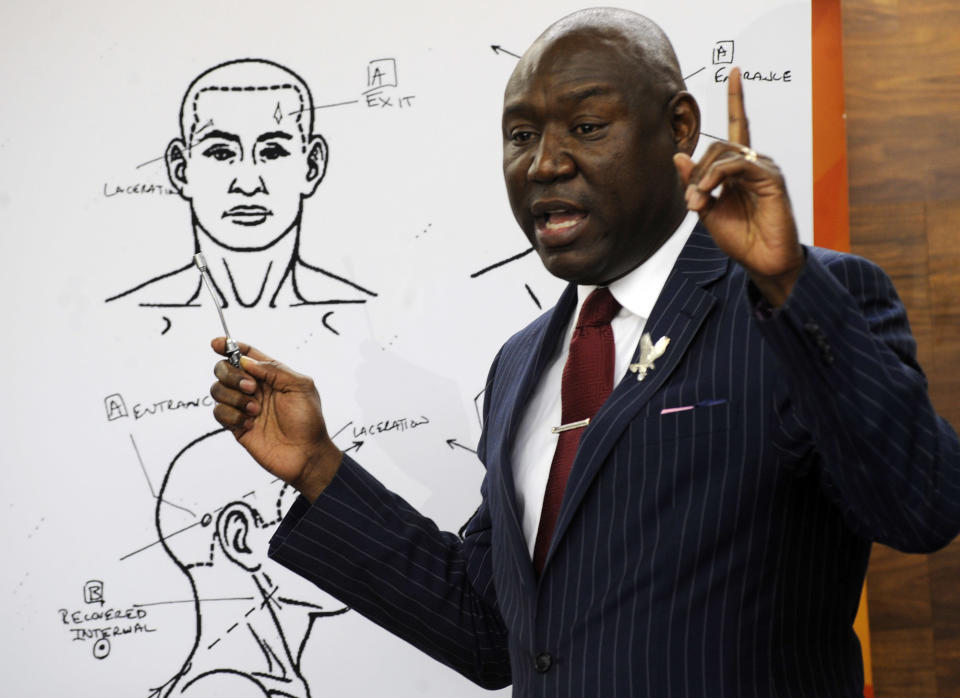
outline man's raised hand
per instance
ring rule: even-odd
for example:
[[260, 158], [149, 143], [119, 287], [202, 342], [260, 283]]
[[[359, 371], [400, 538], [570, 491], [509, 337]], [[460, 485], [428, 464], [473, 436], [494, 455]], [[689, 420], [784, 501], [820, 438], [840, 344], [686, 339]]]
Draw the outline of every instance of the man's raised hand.
[[[783, 176], [779, 168], [770, 158], [756, 153], [750, 146], [749, 127], [745, 112], [740, 70], [736, 67], [729, 75], [728, 99], [729, 142], [713, 142], [698, 163], [682, 152], [673, 157], [685, 184], [688, 209], [697, 211], [719, 247], [748, 271], [754, 283], [775, 308], [785, 302], [805, 262]], [[721, 184], [723, 190], [714, 192]]]

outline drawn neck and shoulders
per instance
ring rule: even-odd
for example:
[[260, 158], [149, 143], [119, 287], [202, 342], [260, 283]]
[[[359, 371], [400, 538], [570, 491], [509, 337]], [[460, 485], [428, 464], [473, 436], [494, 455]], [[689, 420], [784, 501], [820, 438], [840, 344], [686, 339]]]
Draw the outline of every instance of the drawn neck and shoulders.
[[274, 304], [282, 285], [299, 263], [299, 220], [281, 238], [263, 249], [237, 249], [220, 244], [194, 221], [194, 235], [197, 251], [204, 255], [215, 287], [224, 306], [254, 307], [263, 304]]
[[[204, 254], [220, 301], [224, 307], [288, 307], [320, 305], [362, 304], [378, 296], [376, 292], [322, 267], [302, 260], [299, 253], [299, 222], [295, 227], [273, 245], [261, 250], [235, 250], [219, 244], [195, 226], [195, 249]], [[182, 266], [151, 278], [131, 288], [108, 298], [106, 302], [125, 300], [143, 307], [175, 308], [180, 307], [199, 307], [209, 302], [198, 272], [190, 258]]]
[[293, 652], [304, 643], [296, 634], [309, 635], [310, 623], [309, 615], [298, 609], [302, 627], [294, 627], [289, 613], [281, 620], [278, 616], [283, 603], [273, 598], [276, 589], [268, 590], [255, 574], [236, 573], [233, 577], [233, 586], [227, 584], [223, 574], [210, 569], [193, 568], [192, 573], [197, 601], [197, 634], [193, 649], [182, 669], [163, 695], [168, 696], [206, 696], [229, 695], [239, 697], [283, 696], [293, 698], [309, 698], [310, 692]]

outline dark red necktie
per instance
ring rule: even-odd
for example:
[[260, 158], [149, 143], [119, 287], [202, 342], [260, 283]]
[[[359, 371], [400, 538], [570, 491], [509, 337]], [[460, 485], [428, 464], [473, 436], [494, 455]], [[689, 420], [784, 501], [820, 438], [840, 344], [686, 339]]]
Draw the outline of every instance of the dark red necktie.
[[[563, 370], [561, 388], [561, 425], [570, 425], [593, 417], [609, 396], [613, 387], [615, 352], [614, 338], [610, 322], [621, 307], [606, 287], [600, 287], [591, 293], [582, 306], [570, 344], [569, 355]], [[568, 478], [584, 427], [578, 427], [560, 432], [548, 479], [534, 551], [533, 560], [537, 574], [541, 572], [553, 535]]]

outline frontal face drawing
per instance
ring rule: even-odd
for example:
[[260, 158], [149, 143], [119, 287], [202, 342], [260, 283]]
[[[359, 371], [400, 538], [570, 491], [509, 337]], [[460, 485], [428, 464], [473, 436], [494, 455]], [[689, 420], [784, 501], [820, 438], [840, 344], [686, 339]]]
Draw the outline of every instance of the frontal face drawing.
[[182, 168], [171, 167], [171, 178], [191, 205], [194, 223], [217, 243], [230, 249], [251, 251], [269, 247], [299, 225], [303, 199], [311, 195], [322, 178], [326, 159], [325, 144], [320, 136], [312, 136], [304, 123], [309, 99], [295, 83], [258, 89], [245, 89], [241, 87], [200, 87], [184, 107]]

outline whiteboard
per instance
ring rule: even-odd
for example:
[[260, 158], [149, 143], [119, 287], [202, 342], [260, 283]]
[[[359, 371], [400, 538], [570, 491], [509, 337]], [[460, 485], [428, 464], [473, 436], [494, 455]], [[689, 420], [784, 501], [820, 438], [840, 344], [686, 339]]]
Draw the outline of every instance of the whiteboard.
[[[0, 611], [7, 638], [0, 659], [4, 695], [161, 696], [189, 657], [239, 669], [265, 660], [313, 695], [470, 696], [481, 690], [360, 617], [266, 560], [254, 573], [219, 553], [188, 563], [204, 579], [202, 590], [159, 541], [158, 520], [185, 530], [168, 539], [212, 546], [213, 519], [230, 502], [258, 509], [265, 534], [280, 496], [228, 439], [205, 435], [216, 429], [207, 396], [214, 359], [207, 342], [221, 331], [207, 296], [184, 300], [175, 284], [197, 285], [199, 277], [183, 270], [195, 249], [190, 206], [171, 184], [163, 155], [179, 131], [180, 104], [189, 83], [211, 66], [248, 57], [269, 59], [299, 74], [312, 94], [316, 130], [327, 142], [326, 170], [313, 194], [303, 199], [297, 254], [306, 266], [301, 292], [310, 302], [230, 304], [225, 312], [232, 333], [316, 378], [336, 442], [445, 529], [456, 531], [478, 504], [482, 469], [473, 452], [481, 429], [477, 408], [488, 365], [503, 340], [552, 305], [563, 285], [545, 273], [512, 219], [501, 178], [499, 121], [503, 87], [519, 55], [548, 23], [579, 7], [567, 2], [255, 3], [240, 0], [197, 3], [59, 2], [5, 2], [0, 12], [3, 98], [0, 102], [0, 278], [5, 376], [0, 457], [5, 474], [0, 513], [7, 557], [0, 567]], [[726, 135], [724, 74], [734, 62], [752, 76], [745, 87], [755, 149], [774, 157], [784, 169], [803, 240], [812, 243], [810, 2], [628, 2], [660, 23], [674, 42], [688, 86], [701, 105], [704, 134]], [[193, 470], [193, 488], [162, 496], [161, 487], [179, 453], [181, 467], [205, 457], [232, 460], [230, 472]], [[236, 262], [238, 288], [263, 270]], [[250, 590], [252, 582], [270, 585], [267, 601]], [[206, 644], [198, 645], [198, 613]]]

